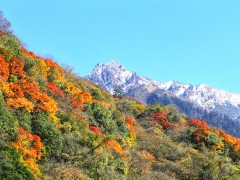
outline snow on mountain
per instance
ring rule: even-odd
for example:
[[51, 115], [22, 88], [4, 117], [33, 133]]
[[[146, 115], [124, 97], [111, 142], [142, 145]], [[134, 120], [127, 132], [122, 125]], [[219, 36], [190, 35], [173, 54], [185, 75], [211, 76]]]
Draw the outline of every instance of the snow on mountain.
[[114, 88], [117, 86], [123, 87], [122, 88], [125, 93], [130, 88], [135, 87], [139, 85], [144, 85], [149, 86], [154, 88], [154, 90], [157, 88], [160, 83], [157, 82], [152, 80], [145, 77], [141, 77], [135, 73], [127, 70], [119, 63], [116, 61], [111, 61], [105, 64], [97, 64], [97, 65], [87, 77], [87, 79], [94, 82], [111, 93], [113, 94], [114, 92]]
[[111, 61], [105, 64], [98, 64], [86, 78], [94, 82], [111, 93], [113, 94], [115, 86], [120, 86], [127, 95], [128, 90], [133, 90], [139, 87], [144, 87], [149, 93], [153, 92], [157, 90], [162, 90], [171, 94], [185, 101], [193, 103], [207, 111], [216, 111], [220, 113], [228, 116], [235, 120], [240, 120], [240, 94], [236, 94], [217, 89], [205, 84], [194, 86], [181, 83], [176, 81], [162, 82], [158, 82], [150, 79], [146, 77], [141, 77], [134, 72], [129, 71], [124, 68], [119, 62], [115, 61]]

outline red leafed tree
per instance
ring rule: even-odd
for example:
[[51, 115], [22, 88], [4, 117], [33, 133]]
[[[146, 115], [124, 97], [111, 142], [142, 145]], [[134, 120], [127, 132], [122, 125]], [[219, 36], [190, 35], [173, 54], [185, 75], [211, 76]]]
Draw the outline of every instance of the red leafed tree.
[[126, 122], [128, 127], [130, 131], [130, 132], [135, 133], [134, 124], [133, 123], [133, 119], [131, 118], [126, 118], [125, 121]]
[[167, 119], [167, 115], [162, 112], [158, 112], [158, 113], [152, 115], [153, 118], [165, 120]]
[[46, 86], [51, 93], [57, 95], [61, 97], [65, 97], [65, 93], [64, 95], [63, 91], [60, 90], [54, 83], [50, 82], [46, 84]]
[[102, 131], [99, 129], [98, 128], [98, 127], [90, 125], [89, 128], [93, 133], [97, 134], [102, 135]]
[[71, 104], [73, 108], [75, 108], [79, 110], [83, 110], [84, 105], [82, 101], [78, 99], [72, 98], [71, 99], [72, 104], [71, 102]]
[[152, 118], [158, 119], [159, 120], [161, 125], [163, 128], [164, 129], [173, 128], [173, 125], [168, 121], [167, 116], [167, 115], [162, 112], [158, 112], [158, 113], [152, 115]]

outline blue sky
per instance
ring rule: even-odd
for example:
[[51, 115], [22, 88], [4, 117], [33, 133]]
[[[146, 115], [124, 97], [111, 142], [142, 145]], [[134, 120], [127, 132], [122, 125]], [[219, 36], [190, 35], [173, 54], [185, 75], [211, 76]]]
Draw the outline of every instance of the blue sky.
[[240, 93], [240, 80], [239, 76], [240, 62], [240, 0], [234, 0], [115, 0], [70, 0], [66, 1], [52, 0], [23, 0], [19, 1], [13, 0], [1, 0], [0, 4], [0, 8], [11, 22], [14, 33], [25, 43], [27, 48], [37, 54], [45, 56], [53, 56], [57, 62], [74, 66], [75, 71], [80, 75], [87, 75], [97, 63], [102, 63], [112, 60], [117, 60], [121, 63], [128, 69], [136, 72], [143, 76], [147, 76], [155, 80], [162, 81], [174, 80], [195, 85], [205, 83], [217, 88], [227, 90], [233, 92]]

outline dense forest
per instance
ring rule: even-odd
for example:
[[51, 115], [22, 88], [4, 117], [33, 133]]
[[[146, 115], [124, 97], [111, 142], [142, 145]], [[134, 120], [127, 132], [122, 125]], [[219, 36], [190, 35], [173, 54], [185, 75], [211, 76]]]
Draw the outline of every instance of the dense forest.
[[0, 165], [0, 179], [29, 179], [101, 179], [105, 180], [120, 179], [164, 179], [168, 180], [175, 179], [240, 179], [240, 140], [220, 130], [208, 126], [205, 121], [197, 119], [190, 120], [173, 106], [164, 106], [160, 104], [150, 105], [144, 105], [129, 97], [123, 97], [120, 93], [113, 96], [96, 85], [74, 74], [71, 67], [57, 64], [54, 60], [46, 57], [41, 57], [26, 49], [10, 29], [10, 25], [1, 12], [0, 17]]
[[233, 120], [229, 117], [225, 115], [218, 113], [220, 112], [214, 111], [208, 112], [208, 111], [196, 106], [194, 103], [189, 103], [191, 102], [184, 101], [178, 98], [167, 94], [154, 92], [147, 99], [147, 104], [154, 104], [157, 102], [159, 102], [164, 105], [168, 105], [173, 104], [177, 107], [179, 111], [185, 114], [190, 118], [194, 118], [197, 117], [201, 119], [203, 119], [210, 125], [219, 128], [232, 135], [239, 138], [240, 137], [240, 133], [239, 128], [240, 130], [240, 125], [239, 121]]

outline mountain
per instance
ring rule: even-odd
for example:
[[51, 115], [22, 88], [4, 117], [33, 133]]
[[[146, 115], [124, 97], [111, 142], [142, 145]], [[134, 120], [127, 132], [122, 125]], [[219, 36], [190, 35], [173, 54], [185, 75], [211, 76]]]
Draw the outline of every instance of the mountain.
[[[62, 67], [53, 60], [49, 58], [39, 56], [23, 47], [20, 41], [12, 32], [5, 28], [9, 24], [0, 11], [0, 179], [25, 179], [29, 180], [48, 179], [104, 180], [119, 179], [159, 179], [163, 180], [204, 179], [214, 180], [219, 179], [240, 179], [240, 139], [232, 136], [221, 130], [209, 126], [204, 120], [194, 119], [190, 120], [184, 115], [178, 112], [176, 108], [159, 104], [151, 105], [142, 104], [130, 97], [113, 96], [95, 84], [73, 73], [68, 66]], [[111, 68], [116, 74], [108, 74], [117, 81], [128, 80], [129, 93], [143, 92], [144, 83], [149, 83], [150, 89], [159, 83], [144, 78], [138, 77], [136, 73], [126, 72], [122, 74], [121, 78], [117, 77], [116, 68]], [[165, 101], [183, 105], [179, 106], [195, 113], [200, 113], [199, 109], [186, 102], [182, 104], [182, 100], [164, 90], [156, 90], [147, 97], [147, 101]], [[121, 70], [125, 69], [115, 61], [109, 64]], [[131, 92], [130, 85], [139, 83], [139, 88]], [[165, 92], [164, 96], [157, 96], [163, 92]], [[113, 86], [109, 80], [108, 86]], [[100, 69], [96, 76], [101, 73]], [[203, 114], [207, 114], [204, 110]]]
[[[228, 132], [232, 131], [236, 132], [240, 131], [239, 120], [240, 122], [240, 94], [236, 94], [217, 89], [205, 84], [195, 86], [188, 84], [184, 84], [176, 81], [162, 82], [158, 82], [145, 77], [140, 77], [137, 73], [126, 70], [118, 61], [111, 61], [105, 64], [98, 64], [87, 77], [87, 79], [97, 84], [111, 93], [114, 94], [115, 87], [120, 87], [123, 91], [124, 95], [131, 96], [143, 103], [151, 103], [160, 102], [165, 105], [171, 104], [175, 104], [180, 110], [191, 118], [197, 117], [200, 118], [207, 118], [208, 123], [224, 129], [229, 129]], [[212, 121], [214, 116], [211, 114], [216, 114], [221, 123], [216, 122], [216, 120]], [[235, 126], [232, 130], [227, 127], [228, 121]], [[208, 117], [210, 113], [212, 118]], [[227, 123], [223, 121], [227, 119]]]

